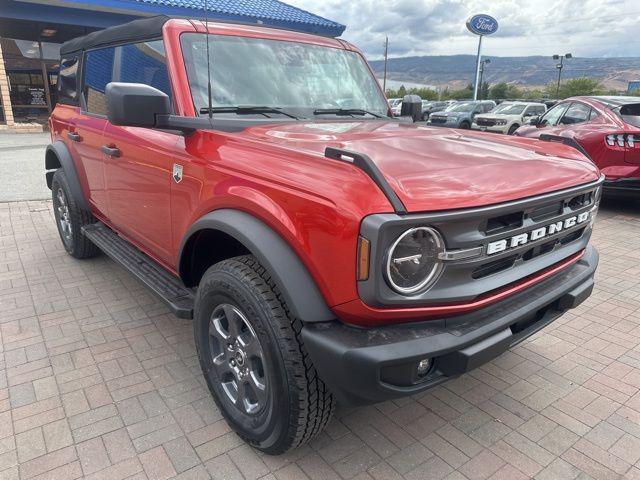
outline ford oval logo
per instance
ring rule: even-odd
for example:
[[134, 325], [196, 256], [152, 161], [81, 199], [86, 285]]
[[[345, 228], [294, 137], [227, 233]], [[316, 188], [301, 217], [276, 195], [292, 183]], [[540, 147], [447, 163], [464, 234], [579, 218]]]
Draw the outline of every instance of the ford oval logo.
[[498, 24], [497, 20], [492, 17], [488, 15], [483, 14], [479, 14], [471, 17], [467, 20], [466, 25], [469, 31], [475, 34], [480, 35], [488, 35], [492, 34], [496, 32], [498, 28]]

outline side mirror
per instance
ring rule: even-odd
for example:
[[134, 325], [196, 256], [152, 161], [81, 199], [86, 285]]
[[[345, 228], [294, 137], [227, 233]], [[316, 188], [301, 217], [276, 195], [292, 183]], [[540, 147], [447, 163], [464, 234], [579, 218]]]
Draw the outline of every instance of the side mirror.
[[171, 115], [171, 103], [169, 98], [166, 94], [155, 88], [148, 85], [133, 83], [109, 82], [106, 87], [107, 116], [110, 123], [114, 125], [153, 128], [157, 126], [157, 115]]
[[412, 118], [414, 122], [418, 121], [422, 119], [422, 101], [420, 97], [416, 95], [405, 95], [403, 98], [400, 116], [408, 116]]
[[535, 126], [539, 125], [541, 120], [540, 116], [531, 116], [528, 122], [530, 125], [534, 125]]

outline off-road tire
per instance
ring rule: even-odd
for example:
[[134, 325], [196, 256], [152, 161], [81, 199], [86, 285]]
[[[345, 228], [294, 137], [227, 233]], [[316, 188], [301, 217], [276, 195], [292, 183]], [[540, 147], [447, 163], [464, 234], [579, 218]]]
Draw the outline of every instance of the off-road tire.
[[509, 135], [513, 135], [515, 132], [520, 126], [520, 125], [515, 124], [511, 126], [510, 127], [507, 133]]
[[[222, 261], [210, 267], [203, 276], [196, 295], [194, 317], [194, 336], [202, 371], [215, 401], [228, 423], [239, 436], [256, 448], [268, 454], [279, 454], [308, 442], [325, 427], [333, 412], [335, 403], [332, 394], [318, 375], [307, 353], [300, 334], [303, 323], [291, 315], [277, 287], [268, 273], [252, 255], [246, 255]], [[251, 416], [235, 407], [226, 396], [213, 363], [209, 326], [217, 306], [230, 305], [239, 309], [250, 322], [253, 330], [260, 343], [265, 362], [267, 393], [266, 405], [257, 413]]]
[[[80, 259], [85, 259], [93, 257], [99, 254], [100, 250], [82, 233], [81, 228], [86, 225], [92, 224], [96, 221], [91, 213], [79, 207], [75, 199], [71, 193], [65, 173], [62, 169], [58, 169], [54, 174], [52, 181], [52, 195], [55, 221], [61, 240], [66, 251], [75, 258]], [[59, 210], [60, 202], [58, 198], [59, 191], [62, 191], [68, 212], [68, 223], [71, 225], [70, 236], [66, 236], [62, 229]]]

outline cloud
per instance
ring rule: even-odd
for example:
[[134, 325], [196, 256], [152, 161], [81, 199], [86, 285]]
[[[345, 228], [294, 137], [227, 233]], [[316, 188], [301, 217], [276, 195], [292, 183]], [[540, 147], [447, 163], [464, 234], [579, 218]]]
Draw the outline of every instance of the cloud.
[[371, 60], [382, 57], [384, 39], [388, 34], [391, 56], [474, 54], [477, 47], [477, 38], [466, 30], [465, 20], [474, 13], [486, 13], [496, 17], [500, 26], [498, 32], [485, 40], [484, 54], [498, 56], [547, 55], [570, 52], [577, 56], [610, 57], [637, 56], [640, 42], [637, 36], [637, 19], [640, 15], [640, 2], [633, 0], [541, 0], [532, 1], [510, 0], [407, 0], [285, 0], [286, 2], [347, 25], [343, 38], [357, 45]]

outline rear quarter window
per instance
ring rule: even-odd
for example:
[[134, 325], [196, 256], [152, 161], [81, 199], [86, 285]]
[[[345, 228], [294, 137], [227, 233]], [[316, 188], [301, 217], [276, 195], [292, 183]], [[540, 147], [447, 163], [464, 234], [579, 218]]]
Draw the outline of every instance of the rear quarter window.
[[58, 102], [63, 104], [74, 105], [78, 104], [78, 85], [79, 57], [71, 57], [69, 58], [63, 58], [60, 63], [60, 67], [57, 86], [58, 90]]

